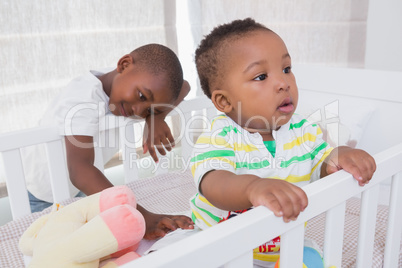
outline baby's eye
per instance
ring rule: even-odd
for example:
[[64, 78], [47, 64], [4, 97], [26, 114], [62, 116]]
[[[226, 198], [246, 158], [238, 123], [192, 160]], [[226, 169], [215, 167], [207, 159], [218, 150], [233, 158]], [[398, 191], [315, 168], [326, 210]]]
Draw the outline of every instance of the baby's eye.
[[139, 90], [139, 97], [141, 101], [145, 101], [146, 99], [146, 98]]
[[291, 66], [287, 66], [289, 67], [287, 67], [282, 71], [286, 74], [287, 74], [291, 72]]
[[262, 81], [266, 79], [267, 77], [267, 75], [266, 74], [263, 74], [259, 75], [252, 80], [261, 81]]

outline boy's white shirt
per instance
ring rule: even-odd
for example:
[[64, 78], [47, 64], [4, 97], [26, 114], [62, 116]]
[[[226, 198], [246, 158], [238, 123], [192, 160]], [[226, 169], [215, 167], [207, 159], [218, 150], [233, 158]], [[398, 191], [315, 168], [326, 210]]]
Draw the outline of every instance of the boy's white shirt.
[[[96, 136], [99, 134], [99, 121], [111, 112], [108, 107], [109, 98], [104, 91], [101, 81], [96, 77], [114, 69], [108, 68], [98, 71], [90, 71], [72, 80], [50, 104], [43, 117], [39, 122], [39, 126], [58, 126], [62, 135], [71, 135]], [[23, 148], [22, 154], [26, 178], [26, 185], [28, 190], [37, 198], [49, 202], [53, 202], [52, 193], [50, 183], [50, 177], [47, 165], [44, 146], [35, 146], [31, 147]], [[118, 143], [113, 147], [102, 148], [104, 162], [106, 162], [119, 150]], [[71, 196], [74, 196], [80, 191], [69, 182]], [[118, 130], [108, 131], [105, 137], [118, 137]]]

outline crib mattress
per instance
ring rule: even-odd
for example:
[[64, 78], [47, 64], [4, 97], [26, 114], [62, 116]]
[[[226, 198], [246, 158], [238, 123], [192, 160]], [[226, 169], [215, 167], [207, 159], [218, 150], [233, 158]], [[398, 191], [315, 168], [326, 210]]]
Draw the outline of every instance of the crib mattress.
[[[184, 172], [174, 172], [136, 181], [127, 185], [135, 192], [139, 204], [151, 211], [157, 213], [164, 213], [171, 214], [189, 210], [189, 199], [196, 191], [190, 171]], [[25, 229], [36, 219], [50, 211], [50, 207], [42, 212], [34, 213], [21, 219], [14, 221], [0, 227], [0, 267], [24, 267], [23, 258], [21, 253], [18, 248], [18, 242]], [[358, 198], [353, 198], [347, 201], [346, 207], [343, 254], [342, 267], [355, 267], [359, 224], [360, 202]], [[374, 247], [373, 262], [373, 267], [383, 267], [383, 258], [385, 245], [386, 229], [386, 225], [388, 214], [387, 206], [379, 205], [378, 209]], [[308, 221], [306, 235], [309, 239], [314, 239], [322, 248], [324, 239], [325, 214], [322, 214]], [[77, 199], [72, 198], [63, 202], [64, 205], [69, 204]], [[399, 263], [399, 267], [402, 267], [402, 254], [400, 254]]]

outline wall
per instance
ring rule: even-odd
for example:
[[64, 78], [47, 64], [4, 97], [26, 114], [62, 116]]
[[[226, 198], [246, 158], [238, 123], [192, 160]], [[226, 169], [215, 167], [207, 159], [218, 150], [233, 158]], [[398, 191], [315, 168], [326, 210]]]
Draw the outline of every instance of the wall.
[[[343, 67], [364, 67], [368, 4], [368, 0], [330, 0], [326, 1], [312, 0], [291, 1], [275, 0], [270, 1], [262, 0], [247, 1], [237, 0], [187, 0], [189, 11], [189, 21], [194, 43], [189, 46], [194, 52], [204, 35], [208, 34], [214, 27], [233, 20], [251, 17], [270, 28], [280, 35], [285, 42], [291, 55], [293, 63], [325, 65]], [[194, 62], [188, 68], [195, 70]], [[199, 88], [197, 94], [202, 94], [199, 85], [194, 85]]]
[[398, 0], [370, 0], [369, 3], [367, 38], [365, 57], [365, 68], [394, 71], [402, 71], [402, 1]]
[[251, 17], [275, 31], [283, 38], [288, 47], [290, 54], [296, 63], [323, 64], [334, 66], [351, 67], [364, 67], [364, 52], [366, 36], [366, 25], [368, 6], [368, 0], [340, 0], [318, 1], [314, 0], [288, 1], [276, 0], [272, 1], [258, 0], [254, 1], [228, 0], [217, 1], [211, 0], [203, 1], [190, 1], [190, 13], [193, 21], [191, 22], [196, 38], [195, 42], [198, 44], [203, 35], [209, 33], [212, 28], [220, 24], [226, 23], [236, 19]]

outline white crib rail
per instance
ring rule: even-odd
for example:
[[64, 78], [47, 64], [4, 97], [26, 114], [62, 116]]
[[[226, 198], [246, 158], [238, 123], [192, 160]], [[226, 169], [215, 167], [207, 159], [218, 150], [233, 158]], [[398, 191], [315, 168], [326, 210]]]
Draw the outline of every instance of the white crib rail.
[[6, 182], [12, 215], [14, 220], [31, 213], [26, 186], [20, 149], [24, 147], [44, 143], [46, 147], [48, 165], [51, 176], [51, 184], [54, 201], [60, 202], [70, 197], [68, 183], [68, 179], [62, 139], [56, 127], [39, 127], [23, 131], [13, 132], [1, 135], [0, 142], [0, 152], [2, 152], [3, 159], [6, 177]]
[[[362, 205], [361, 210], [375, 210], [375, 205], [369, 201], [370, 198], [377, 199], [379, 183], [392, 176], [392, 191], [390, 199], [388, 227], [385, 255], [385, 268], [397, 267], [398, 263], [402, 223], [402, 213], [400, 209], [402, 202], [402, 183], [401, 179], [402, 165], [402, 144], [401, 144], [375, 155], [377, 169], [370, 183], [364, 187], [360, 187], [350, 174], [340, 171], [303, 188], [309, 198], [309, 204], [305, 211], [301, 213], [296, 221], [285, 223], [265, 207], [258, 207], [241, 215], [207, 230], [175, 243], [167, 247], [122, 266], [123, 268], [134, 267], [139, 268], [164, 267], [216, 267], [224, 265], [224, 267], [252, 267], [252, 249], [263, 243], [281, 235], [281, 268], [287, 268], [302, 267], [302, 253], [304, 230], [304, 222], [326, 211], [328, 215], [327, 221], [330, 228], [325, 236], [324, 259], [327, 268], [333, 265], [341, 268], [343, 230], [345, 207], [345, 201], [355, 195], [363, 192]], [[360, 223], [360, 235], [358, 248], [357, 267], [372, 267], [363, 260], [372, 256], [372, 243], [368, 244], [374, 238], [373, 213], [366, 211], [362, 211]]]
[[398, 174], [393, 175], [392, 179], [390, 201], [387, 231], [386, 245], [385, 249], [384, 260], [384, 267], [397, 267], [399, 258], [400, 241], [402, 230], [401, 231], [402, 221], [402, 214], [400, 210], [402, 203], [402, 175], [400, 171]]

